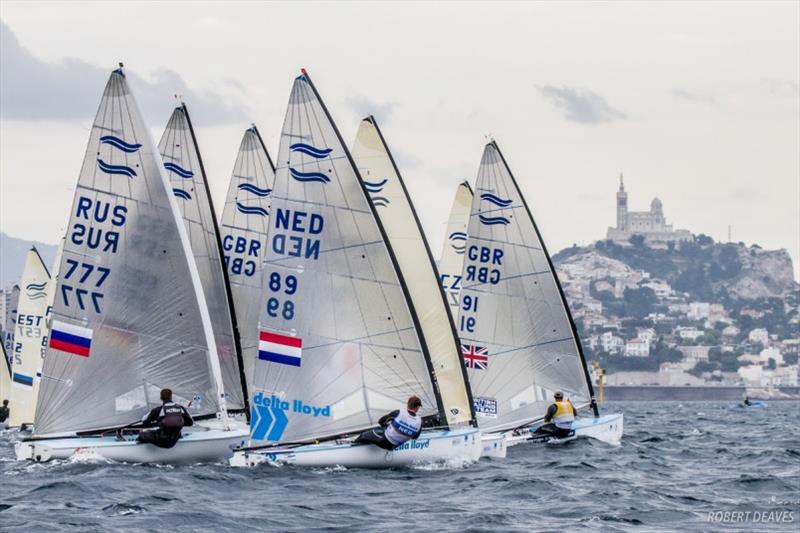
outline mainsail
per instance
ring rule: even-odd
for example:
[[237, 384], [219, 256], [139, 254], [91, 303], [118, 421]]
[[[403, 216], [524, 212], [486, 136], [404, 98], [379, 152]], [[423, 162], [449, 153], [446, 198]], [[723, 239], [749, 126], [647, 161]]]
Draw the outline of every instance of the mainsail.
[[407, 302], [408, 296], [394, 255], [345, 144], [305, 70], [294, 82], [282, 131], [271, 209], [270, 228], [263, 279], [262, 298], [252, 409], [251, 435], [252, 441], [291, 442], [318, 439], [362, 430], [376, 424], [379, 417], [388, 411], [402, 407], [410, 394], [422, 397], [424, 415], [438, 414], [444, 418], [432, 379], [432, 366], [417, 337], [418, 325]]
[[41, 369], [44, 348], [43, 343], [47, 338], [47, 320], [50, 274], [36, 248], [32, 247], [26, 255], [26, 260], [21, 279], [14, 340], [16, 346], [11, 363], [12, 387], [9, 406], [11, 410], [9, 425], [15, 427], [33, 423], [36, 405], [36, 396]]
[[36, 436], [102, 429], [133, 423], [159, 402], [158, 390], [171, 387], [177, 400], [189, 403], [192, 414], [209, 417], [221, 410], [225, 421], [225, 399], [211, 323], [186, 231], [160, 157], [120, 68], [112, 73], [104, 91], [92, 128], [71, 211], [61, 265], [53, 316], [35, 421]]
[[524, 198], [495, 142], [486, 146], [481, 162], [471, 212], [466, 244], [461, 295], [461, 308], [458, 325], [480, 425], [483, 430], [498, 431], [523, 426], [543, 416], [555, 390], [562, 390], [578, 408], [594, 400], [579, 341], [553, 266]]
[[465, 181], [458, 185], [451, 209], [447, 224], [444, 242], [439, 264], [440, 282], [445, 293], [453, 318], [457, 319], [460, 307], [459, 300], [462, 273], [466, 246], [467, 232], [473, 195], [473, 191], [468, 182]]
[[240, 352], [234, 326], [235, 317], [229, 295], [227, 275], [223, 264], [221, 244], [215, 214], [201, 157], [186, 105], [182, 104], [173, 111], [158, 147], [187, 231], [210, 314], [229, 409], [243, 409], [246, 404], [245, 384], [239, 362]]
[[230, 285], [241, 346], [242, 364], [247, 384], [247, 390], [252, 392], [252, 382], [258, 345], [258, 322], [261, 309], [261, 273], [266, 252], [270, 200], [275, 174], [274, 166], [255, 125], [246, 130], [240, 145], [226, 199], [220, 229], [225, 264]]
[[410, 197], [382, 134], [374, 118], [370, 116], [361, 122], [351, 154], [397, 259], [398, 265], [405, 281], [413, 308], [419, 318], [420, 340], [429, 351], [449, 427], [474, 422], [471, 397], [454, 322], [438, 280], [439, 276], [425, 236]]

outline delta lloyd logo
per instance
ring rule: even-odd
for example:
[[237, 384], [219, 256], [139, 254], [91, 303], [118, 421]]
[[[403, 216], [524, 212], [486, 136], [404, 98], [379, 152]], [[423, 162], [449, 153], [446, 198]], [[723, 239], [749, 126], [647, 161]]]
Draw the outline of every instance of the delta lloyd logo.
[[396, 447], [393, 451], [400, 451], [412, 449], [425, 449], [430, 446], [430, 442], [429, 438], [424, 440], [414, 440], [408, 441]]
[[317, 417], [331, 417], [331, 405], [320, 407], [305, 403], [301, 400], [295, 399], [290, 401], [282, 399], [273, 394], [268, 396], [261, 392], [257, 392], [251, 403], [251, 436], [253, 440], [279, 441], [283, 434], [289, 421], [289, 416], [294, 415]]

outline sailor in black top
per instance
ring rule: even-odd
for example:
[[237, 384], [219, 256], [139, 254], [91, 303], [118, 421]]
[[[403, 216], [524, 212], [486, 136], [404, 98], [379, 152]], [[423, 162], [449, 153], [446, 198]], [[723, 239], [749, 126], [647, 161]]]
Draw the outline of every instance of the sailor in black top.
[[0, 423], [2, 423], [6, 421], [10, 415], [10, 409], [8, 408], [9, 400], [5, 399], [2, 403], [2, 407], [0, 407]]
[[150, 427], [157, 426], [156, 430], [141, 431], [136, 442], [140, 443], [149, 443], [162, 448], [172, 448], [180, 438], [183, 427], [193, 425], [193, 420], [186, 408], [172, 401], [172, 390], [163, 388], [160, 395], [163, 404], [153, 409], [142, 419], [143, 427]]

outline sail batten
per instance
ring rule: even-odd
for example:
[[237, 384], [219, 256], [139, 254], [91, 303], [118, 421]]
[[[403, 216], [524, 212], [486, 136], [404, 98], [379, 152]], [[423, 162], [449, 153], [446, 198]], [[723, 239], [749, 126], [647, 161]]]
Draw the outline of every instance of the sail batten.
[[500, 431], [523, 426], [542, 418], [555, 390], [563, 390], [575, 405], [592, 403], [593, 397], [575, 328], [553, 266], [523, 195], [495, 142], [487, 144], [482, 158], [471, 209], [465, 246], [460, 301], [459, 327], [480, 426], [486, 431]]

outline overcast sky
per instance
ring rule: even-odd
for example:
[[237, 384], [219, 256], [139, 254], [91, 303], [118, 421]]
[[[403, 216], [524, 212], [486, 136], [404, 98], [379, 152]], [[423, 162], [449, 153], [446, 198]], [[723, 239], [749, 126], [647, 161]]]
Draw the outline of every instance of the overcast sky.
[[620, 172], [624, 172], [631, 210], [646, 210], [654, 196], [660, 197], [669, 223], [725, 241], [731, 224], [734, 240], [790, 250], [798, 272], [800, 253], [800, 2], [554, 3], [316, 3], [198, 2], [16, 3], [3, 0], [0, 13], [0, 229], [13, 236], [55, 243], [63, 234], [90, 127], [108, 73], [121, 60], [157, 141], [174, 105], [173, 93], [181, 93], [192, 114], [215, 201], [221, 206], [243, 130], [255, 121], [274, 156], [292, 82], [301, 67], [307, 67], [347, 142], [351, 143], [360, 117], [375, 114], [409, 188], [436, 256], [440, 251], [453, 192], [463, 178], [474, 182], [486, 135], [495, 137], [519, 181], [551, 251], [600, 239], [615, 221], [615, 196]]

